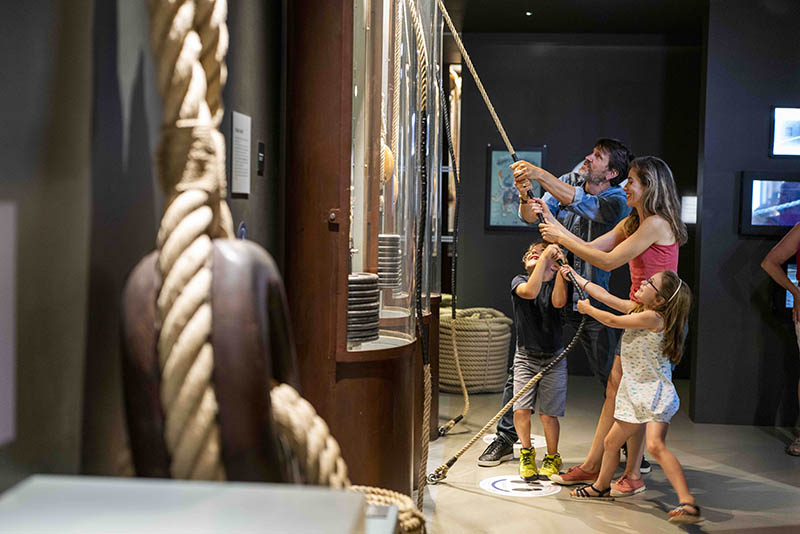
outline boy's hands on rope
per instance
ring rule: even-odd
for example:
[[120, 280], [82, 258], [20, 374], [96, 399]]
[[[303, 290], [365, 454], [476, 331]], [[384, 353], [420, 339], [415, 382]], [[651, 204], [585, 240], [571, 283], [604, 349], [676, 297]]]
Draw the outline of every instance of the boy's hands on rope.
[[545, 249], [542, 256], [549, 261], [554, 264], [559, 260], [566, 262], [566, 258], [563, 253], [563, 252], [559, 246], [555, 244], [549, 244]]

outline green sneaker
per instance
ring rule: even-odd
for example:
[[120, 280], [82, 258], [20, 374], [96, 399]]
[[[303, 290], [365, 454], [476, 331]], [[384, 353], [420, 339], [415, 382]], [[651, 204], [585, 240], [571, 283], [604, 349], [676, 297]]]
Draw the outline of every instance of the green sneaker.
[[528, 449], [522, 448], [520, 452], [520, 461], [519, 468], [520, 476], [523, 480], [532, 481], [537, 479], [537, 471], [535, 459], [535, 450], [532, 448]]
[[562, 466], [562, 459], [559, 453], [553, 454], [546, 454], [544, 458], [540, 469], [539, 474], [549, 479], [551, 475], [559, 474]]

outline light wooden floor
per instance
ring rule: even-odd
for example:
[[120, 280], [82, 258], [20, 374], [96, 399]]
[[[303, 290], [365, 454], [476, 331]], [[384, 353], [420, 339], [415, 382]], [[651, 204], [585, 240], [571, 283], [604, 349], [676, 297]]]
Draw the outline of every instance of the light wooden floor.
[[[688, 532], [783, 534], [800, 533], [800, 457], [790, 457], [783, 451], [790, 438], [790, 430], [765, 427], [693, 424], [687, 417], [688, 383], [678, 383], [683, 405], [672, 421], [667, 444], [683, 465], [689, 485], [703, 509], [705, 523], [682, 528]], [[619, 499], [612, 503], [574, 502], [565, 488], [555, 495], [537, 498], [520, 498], [491, 495], [478, 487], [480, 481], [493, 476], [517, 473], [517, 462], [508, 462], [494, 468], [480, 468], [475, 462], [486, 446], [480, 440], [458, 460], [443, 483], [428, 490], [425, 508], [431, 533], [499, 533], [536, 532], [576, 534], [583, 533], [678, 533], [682, 529], [666, 521], [666, 512], [677, 503], [677, 497], [657, 464], [653, 463], [653, 471], [645, 476], [647, 491], [631, 498]], [[561, 423], [560, 450], [565, 462], [564, 469], [581, 461], [588, 450], [599, 413], [602, 396], [600, 386], [592, 377], [570, 377], [567, 412]], [[452, 456], [500, 408], [501, 396], [483, 394], [470, 396], [471, 410], [466, 420], [455, 427], [453, 433], [432, 443], [430, 451], [429, 472]], [[440, 414], [443, 423], [462, 409], [461, 395], [441, 394]], [[538, 417], [533, 417], [533, 433], [542, 434]], [[536, 459], [540, 460], [545, 452], [539, 448]]]

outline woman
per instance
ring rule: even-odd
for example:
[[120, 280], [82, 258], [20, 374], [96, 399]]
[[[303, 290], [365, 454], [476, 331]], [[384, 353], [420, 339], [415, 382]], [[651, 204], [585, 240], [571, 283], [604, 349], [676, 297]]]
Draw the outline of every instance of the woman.
[[[638, 302], [635, 295], [643, 281], [659, 272], [667, 270], [677, 271], [679, 246], [687, 241], [686, 227], [680, 217], [680, 205], [672, 172], [663, 160], [651, 155], [633, 159], [630, 165], [627, 184], [623, 187], [629, 207], [633, 208], [630, 215], [618, 223], [614, 229], [590, 242], [582, 240], [565, 229], [550, 212], [546, 204], [539, 199], [534, 200], [533, 212], [544, 215], [545, 222], [538, 226], [545, 240], [561, 245], [596, 267], [609, 271], [628, 263], [631, 277], [630, 299]], [[622, 374], [618, 345], [606, 393], [606, 397], [590, 451], [584, 463], [552, 478], [555, 482], [568, 485], [590, 483], [597, 479], [603, 455], [603, 441], [612, 425], [616, 393]], [[639, 470], [643, 449], [643, 437], [640, 432], [629, 443], [629, 458], [625, 473], [614, 485], [615, 496], [635, 495], [645, 489]]]
[[[793, 295], [793, 320], [798, 341], [800, 347], [800, 289], [788, 277], [781, 266], [785, 261], [794, 256], [800, 265], [800, 232], [800, 223], [797, 223], [766, 256], [760, 265], [769, 275], [776, 282]], [[800, 456], [800, 436], [793, 441], [786, 448], [787, 455]], [[798, 402], [800, 405], [800, 380], [798, 386]]]

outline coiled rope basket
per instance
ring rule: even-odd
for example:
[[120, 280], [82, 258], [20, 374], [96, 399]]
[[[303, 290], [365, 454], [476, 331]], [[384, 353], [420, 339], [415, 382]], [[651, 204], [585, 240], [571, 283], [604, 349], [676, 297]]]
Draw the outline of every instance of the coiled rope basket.
[[[493, 392], [502, 392], [507, 376], [508, 355], [510, 348], [512, 320], [496, 309], [488, 308], [467, 308], [456, 311], [455, 328], [456, 344], [461, 370], [468, 393]], [[440, 389], [445, 392], [457, 393], [461, 391], [454, 355], [451, 332], [454, 326], [450, 309], [442, 309], [440, 316]]]

